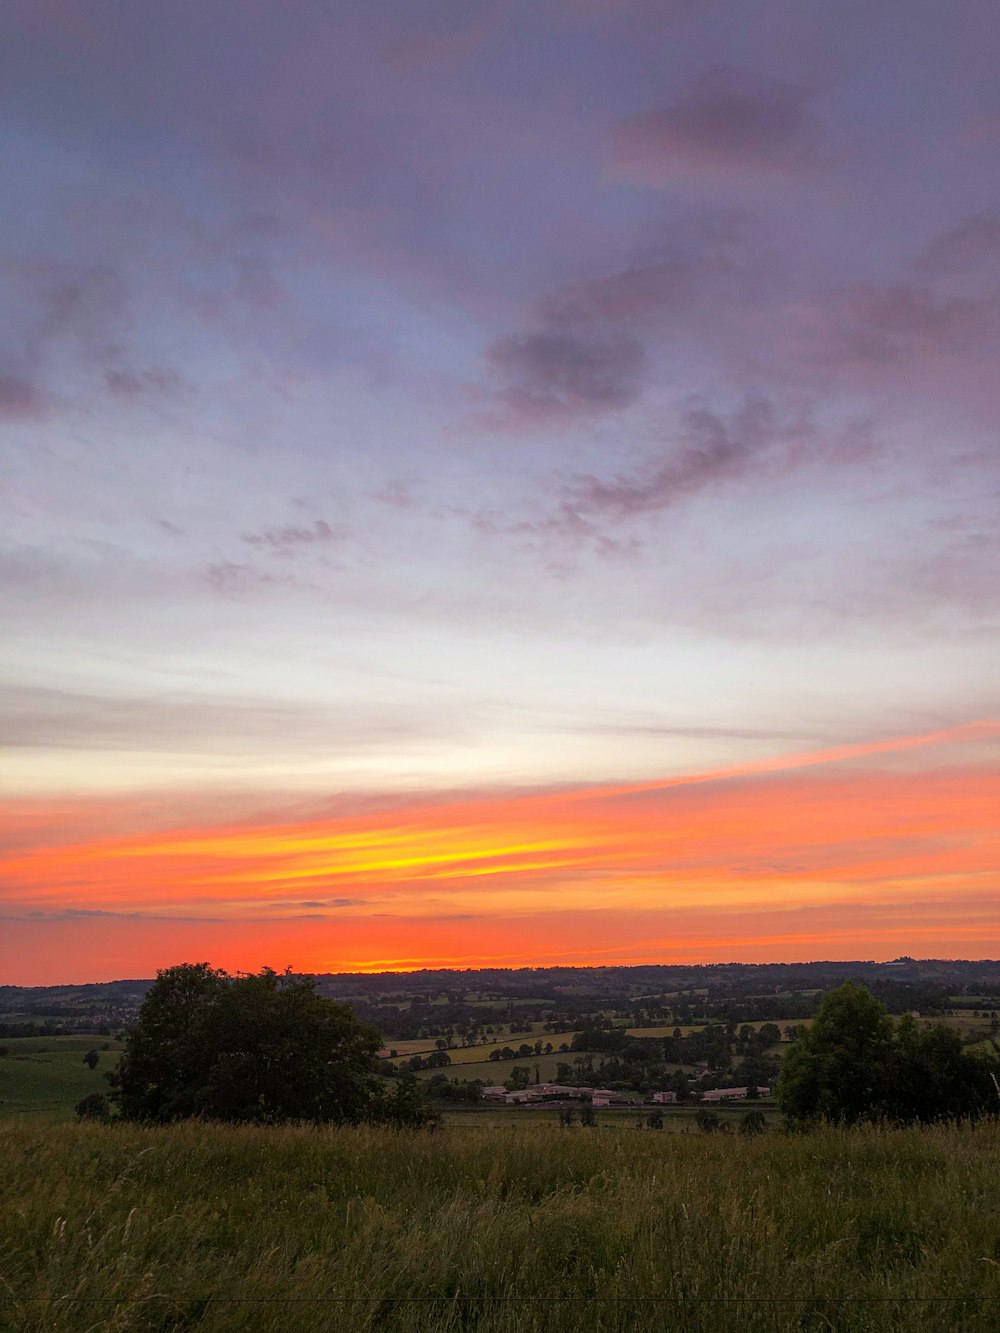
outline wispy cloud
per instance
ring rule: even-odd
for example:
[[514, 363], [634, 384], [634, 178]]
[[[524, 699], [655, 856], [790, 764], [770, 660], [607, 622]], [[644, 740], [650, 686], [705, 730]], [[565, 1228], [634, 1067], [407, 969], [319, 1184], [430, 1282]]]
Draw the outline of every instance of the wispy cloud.
[[242, 540], [249, 545], [264, 549], [275, 555], [286, 557], [293, 555], [298, 548], [332, 544], [344, 541], [350, 534], [344, 527], [335, 528], [324, 519], [316, 519], [311, 525], [292, 525], [242, 534]]
[[594, 334], [553, 328], [542, 331], [510, 336], [493, 343], [487, 356], [503, 382], [497, 399], [515, 421], [532, 425], [558, 424], [601, 414], [625, 406], [638, 395], [645, 356], [642, 345], [632, 337]]
[[787, 461], [789, 449], [799, 448], [813, 436], [813, 428], [806, 422], [780, 423], [772, 403], [764, 399], [751, 399], [728, 419], [703, 407], [684, 412], [677, 435], [661, 456], [639, 472], [605, 481], [591, 475], [575, 483], [565, 502], [587, 515], [607, 515], [616, 518], [659, 512], [706, 489], [745, 476], [750, 467], [760, 468], [764, 454], [780, 445]]
[[626, 118], [613, 130], [611, 164], [615, 173], [659, 188], [686, 176], [722, 177], [728, 180], [794, 175], [813, 170], [823, 164], [825, 138], [821, 124], [809, 105], [811, 92], [805, 87], [759, 77], [745, 70], [724, 65], [703, 75], [680, 97], [664, 106]]
[[44, 399], [38, 390], [26, 380], [15, 376], [0, 375], [0, 418], [8, 420], [20, 420], [40, 417], [44, 409]]

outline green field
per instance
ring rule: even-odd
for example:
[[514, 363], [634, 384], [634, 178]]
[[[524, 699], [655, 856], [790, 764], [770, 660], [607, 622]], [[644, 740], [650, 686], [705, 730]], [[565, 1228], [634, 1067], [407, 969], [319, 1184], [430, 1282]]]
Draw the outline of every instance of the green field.
[[[496, 1061], [486, 1060], [462, 1062], [445, 1068], [417, 1071], [416, 1078], [429, 1078], [441, 1072], [453, 1077], [468, 1080], [479, 1079], [488, 1085], [503, 1083], [508, 1078], [515, 1067], [529, 1067], [531, 1080], [535, 1081], [535, 1071], [537, 1066], [542, 1082], [555, 1081], [559, 1062], [572, 1064], [574, 1055], [556, 1053], [548, 1055], [535, 1056]], [[458, 1052], [448, 1052], [453, 1058]], [[595, 1068], [598, 1059], [595, 1055]]]
[[[486, 1128], [503, 1130], [530, 1125], [558, 1126], [559, 1108], [528, 1105], [498, 1107], [484, 1103], [476, 1106], [448, 1109], [443, 1112], [443, 1121], [447, 1127], [457, 1129]], [[596, 1111], [597, 1127], [602, 1130], [624, 1130], [635, 1132], [638, 1120], [643, 1122], [643, 1132], [651, 1132], [645, 1124], [646, 1117], [655, 1109], [663, 1118], [663, 1130], [654, 1132], [699, 1133], [695, 1117], [698, 1107], [693, 1104], [652, 1106], [638, 1103], [630, 1108], [601, 1108]], [[722, 1104], [711, 1106], [729, 1130], [736, 1131], [749, 1108], [746, 1103]], [[772, 1128], [780, 1127], [780, 1116], [774, 1102], [767, 1100], [755, 1104]]]
[[[572, 1030], [553, 1033], [546, 1032], [540, 1024], [532, 1024], [532, 1032], [498, 1037], [491, 1041], [473, 1046], [448, 1048], [447, 1052], [453, 1064], [462, 1063], [476, 1063], [488, 1060], [490, 1051], [508, 1046], [514, 1049], [525, 1043], [533, 1045], [536, 1040], [541, 1040], [543, 1045], [550, 1043], [557, 1050], [561, 1044], [570, 1045], [576, 1033]], [[389, 1051], [395, 1050], [397, 1054], [395, 1058], [402, 1059], [415, 1054], [427, 1055], [438, 1049], [433, 1038], [423, 1038], [391, 1042], [380, 1053], [389, 1059]]]
[[766, 1134], [755, 1141], [731, 1135], [628, 1133], [602, 1129], [482, 1128], [411, 1134], [379, 1129], [236, 1129], [192, 1123], [167, 1129], [36, 1124], [13, 1119], [0, 1124], [0, 1328], [5, 1333], [335, 1333], [671, 1333], [994, 1333], [1000, 1312], [1000, 1128]]
[[[0, 1057], [0, 1117], [29, 1115], [63, 1120], [72, 1118], [74, 1105], [90, 1092], [107, 1092], [109, 1086], [103, 1075], [117, 1064], [120, 1043], [93, 1035], [43, 1038], [0, 1038], [0, 1050], [6, 1049], [7, 1054]], [[83, 1054], [91, 1049], [96, 1049], [101, 1060], [93, 1072], [83, 1062]], [[111, 1048], [108, 1052], [100, 1049], [107, 1041]]]

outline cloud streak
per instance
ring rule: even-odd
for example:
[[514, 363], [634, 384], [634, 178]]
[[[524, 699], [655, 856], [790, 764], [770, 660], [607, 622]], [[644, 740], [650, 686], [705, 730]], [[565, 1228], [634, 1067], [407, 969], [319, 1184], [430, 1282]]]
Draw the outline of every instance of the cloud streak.
[[762, 78], [747, 71], [725, 65], [703, 74], [682, 96], [660, 108], [634, 115], [620, 122], [612, 132], [611, 167], [616, 174], [661, 189], [678, 178], [701, 177], [751, 181], [798, 175], [818, 169], [824, 161], [824, 135], [819, 120], [809, 108], [810, 92], [804, 87]]

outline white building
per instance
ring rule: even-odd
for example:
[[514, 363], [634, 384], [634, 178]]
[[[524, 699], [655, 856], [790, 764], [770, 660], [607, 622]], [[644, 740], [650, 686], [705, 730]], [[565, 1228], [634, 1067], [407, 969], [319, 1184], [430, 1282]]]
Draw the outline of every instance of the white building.
[[[747, 1099], [748, 1087], [731, 1087], [709, 1090], [702, 1093], [702, 1102], [740, 1101]], [[758, 1086], [756, 1091], [760, 1097], [766, 1097], [770, 1095], [770, 1088]]]
[[664, 1104], [671, 1103], [676, 1103], [677, 1099], [677, 1093], [673, 1091], [659, 1091], [654, 1093], [652, 1099], [654, 1103]]
[[608, 1106], [612, 1100], [616, 1098], [618, 1094], [606, 1089], [596, 1089], [592, 1091], [591, 1104], [595, 1107]]

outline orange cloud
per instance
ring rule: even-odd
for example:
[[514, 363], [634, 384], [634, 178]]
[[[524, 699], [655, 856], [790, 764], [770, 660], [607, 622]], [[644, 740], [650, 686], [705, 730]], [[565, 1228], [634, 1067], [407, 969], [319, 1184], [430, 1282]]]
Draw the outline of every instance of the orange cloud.
[[[19, 840], [0, 865], [6, 889], [0, 962], [7, 977], [23, 966], [24, 940], [46, 939], [48, 980], [79, 974], [55, 963], [57, 939], [120, 938], [124, 963], [152, 943], [158, 965], [198, 955], [241, 967], [268, 961], [325, 969], [694, 958], [869, 956], [882, 951], [980, 955], [1000, 942], [998, 887], [1000, 771], [992, 756], [1000, 724], [985, 722], [947, 731], [800, 755], [656, 782], [395, 802], [308, 818], [179, 825], [121, 835], [129, 813], [118, 808], [103, 811], [109, 831], [80, 836], [80, 815], [62, 803], [52, 808], [49, 833], [43, 808], [17, 810]], [[135, 962], [111, 970], [136, 974]]]

